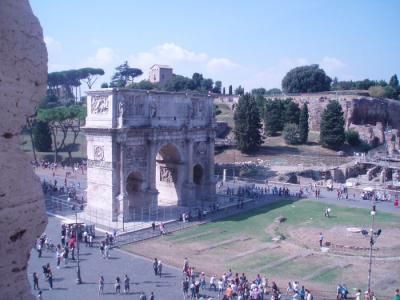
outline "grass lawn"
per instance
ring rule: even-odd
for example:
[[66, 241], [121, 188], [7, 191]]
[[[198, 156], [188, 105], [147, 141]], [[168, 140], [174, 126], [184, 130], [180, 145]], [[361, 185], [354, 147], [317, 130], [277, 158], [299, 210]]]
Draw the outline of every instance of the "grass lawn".
[[[282, 225], [283, 228], [287, 226], [299, 226], [308, 227], [329, 228], [337, 225], [364, 226], [369, 224], [370, 220], [370, 213], [369, 209], [340, 207], [342, 206], [329, 205], [332, 210], [333, 217], [328, 219], [324, 217], [323, 213], [327, 206], [323, 203], [306, 200], [295, 201], [289, 200], [285, 200], [280, 202], [271, 204], [259, 209], [247, 212], [243, 214], [203, 225], [183, 231], [166, 238], [170, 241], [175, 241], [202, 233], [209, 232], [210, 234], [200, 236], [195, 240], [210, 241], [215, 239], [222, 240], [226, 240], [238, 235], [251, 237], [257, 239], [262, 242], [265, 242], [265, 228], [269, 226], [278, 216], [283, 216], [287, 219]], [[376, 217], [376, 222], [387, 226], [400, 224], [399, 217], [388, 213], [379, 213]], [[192, 242], [189, 238], [182, 242]]]
[[317, 276], [313, 278], [312, 279], [317, 282], [329, 284], [338, 280], [335, 279], [342, 277], [341, 276], [344, 270], [340, 268], [336, 268], [331, 270]]
[[[329, 218], [323, 217], [326, 204], [309, 200], [283, 200], [236, 216], [191, 228], [166, 236], [140, 243], [123, 246], [124, 250], [149, 257], [149, 252], [154, 257], [158, 257], [167, 263], [180, 267], [184, 257], [188, 257], [192, 265], [208, 274], [222, 274], [230, 268], [234, 272], [245, 272], [250, 278], [254, 278], [258, 274], [262, 274], [278, 282], [280, 286], [284, 286], [288, 280], [299, 280], [311, 289], [329, 292], [334, 291], [337, 282], [343, 282], [348, 284], [349, 288], [361, 288], [365, 282], [367, 263], [365, 258], [354, 256], [341, 256], [340, 254], [320, 253], [318, 245], [318, 232], [322, 229], [326, 238], [332, 238], [334, 242], [341, 243], [335, 237], [336, 232], [345, 235], [345, 227], [357, 227], [368, 228], [370, 221], [370, 213], [369, 209], [353, 208], [330, 205], [333, 217]], [[392, 280], [400, 273], [400, 266], [389, 262], [377, 261], [374, 267], [376, 289], [382, 291], [393, 288], [399, 283]], [[380, 212], [376, 217], [376, 222], [383, 228], [385, 233], [391, 232], [395, 236], [400, 223], [400, 217], [391, 214]], [[278, 243], [274, 243], [271, 238], [281, 233], [286, 239]], [[284, 216], [287, 220], [278, 226], [274, 221], [279, 216]], [[357, 236], [360, 245], [368, 246], [368, 242], [361, 235]], [[325, 271], [327, 266], [335, 266], [341, 264], [347, 268], [339, 267]], [[380, 238], [380, 244], [386, 239], [391, 239], [386, 235]], [[279, 259], [283, 259], [279, 265], [273, 266]], [[310, 275], [314, 276], [308, 280], [304, 279]], [[306, 238], [310, 238], [307, 245]], [[317, 236], [315, 240], [313, 234]]]
[[[72, 158], [79, 159], [87, 159], [86, 150], [86, 139], [82, 131], [78, 136], [76, 142], [77, 146], [76, 151], [72, 151]], [[33, 155], [31, 142], [29, 134], [21, 134], [21, 149], [28, 155], [33, 159]], [[54, 161], [54, 152], [36, 152], [38, 160], [42, 159], [50, 161]], [[62, 149], [58, 153], [58, 161], [64, 160], [68, 158], [68, 153]], [[65, 144], [67, 145], [73, 142], [73, 133], [69, 132], [66, 139]], [[57, 140], [60, 141], [62, 140], [62, 135], [60, 132], [57, 137]]]

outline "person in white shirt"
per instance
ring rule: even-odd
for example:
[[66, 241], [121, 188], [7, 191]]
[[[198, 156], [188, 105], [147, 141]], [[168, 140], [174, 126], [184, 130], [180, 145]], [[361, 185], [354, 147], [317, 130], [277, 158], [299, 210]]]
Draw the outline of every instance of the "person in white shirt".
[[210, 287], [208, 288], [212, 289], [210, 288], [214, 288], [214, 291], [218, 290], [217, 289], [215, 281], [216, 281], [216, 275], [212, 275], [210, 279]]
[[224, 288], [224, 284], [222, 279], [221, 277], [218, 281], [218, 292], [219, 296], [223, 294]]

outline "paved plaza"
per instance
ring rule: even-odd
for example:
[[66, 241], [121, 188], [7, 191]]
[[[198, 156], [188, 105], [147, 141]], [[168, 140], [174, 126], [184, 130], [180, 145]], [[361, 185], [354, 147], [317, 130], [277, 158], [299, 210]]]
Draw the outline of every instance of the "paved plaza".
[[[117, 249], [111, 250], [111, 259], [102, 259], [99, 248], [99, 243], [104, 237], [104, 233], [99, 233], [94, 248], [88, 248], [81, 244], [81, 269], [83, 284], [76, 285], [76, 263], [72, 261], [66, 266], [62, 265], [60, 269], [56, 269], [56, 253], [43, 251], [42, 258], [38, 258], [37, 251], [33, 249], [27, 273], [32, 285], [32, 273], [37, 272], [40, 276], [39, 284], [43, 291], [43, 299], [87, 299], [91, 297], [106, 299], [114, 299], [118, 297], [126, 297], [130, 299], [139, 299], [141, 292], [145, 292], [148, 297], [152, 290], [156, 299], [182, 299], [181, 285], [182, 277], [181, 270], [164, 264], [164, 276], [160, 278], [154, 276], [151, 260], [123, 252]], [[321, 189], [321, 197], [315, 198], [313, 194], [306, 193], [305, 197], [325, 203], [327, 207], [332, 204], [355, 207], [371, 208], [371, 201], [361, 200], [358, 194], [354, 200], [350, 191], [349, 200], [337, 199], [336, 192]], [[49, 223], [45, 231], [55, 245], [60, 243], [60, 232], [61, 220], [49, 215]], [[115, 280], [118, 275], [122, 281], [125, 274], [129, 275], [131, 282], [131, 292], [127, 295], [116, 295], [114, 289]], [[54, 276], [54, 289], [49, 291], [49, 284], [43, 279], [42, 266], [49, 262]], [[400, 214], [400, 209], [396, 209], [391, 201], [377, 203], [377, 210]], [[98, 279], [100, 275], [104, 276], [105, 282], [104, 295], [98, 297]], [[232, 188], [246, 183], [238, 180], [236, 183], [230, 182], [225, 184], [221, 192], [228, 186]], [[48, 174], [41, 174], [41, 179], [49, 180], [53, 178]], [[292, 193], [298, 192], [299, 186], [289, 186]], [[85, 181], [83, 177], [79, 179], [81, 189], [85, 188]], [[272, 196], [266, 196], [266, 204], [273, 201]], [[215, 299], [219, 299], [215, 293], [209, 293]], [[271, 182], [269, 186], [275, 186]]]
[[[178, 269], [164, 265], [162, 278], [154, 276], [151, 260], [125, 253], [117, 249], [111, 250], [111, 255], [110, 259], [103, 259], [101, 255], [97, 243], [103, 239], [102, 235], [95, 238], [97, 240], [94, 248], [85, 247], [85, 245], [80, 243], [81, 267], [81, 274], [83, 282], [81, 285], [77, 285], [75, 280], [77, 271], [76, 263], [72, 261], [65, 267], [62, 261], [60, 270], [56, 268], [56, 253], [44, 250], [41, 258], [38, 258], [38, 254], [36, 250], [32, 250], [31, 256], [28, 267], [28, 278], [32, 285], [32, 273], [36, 271], [39, 275], [39, 286], [43, 291], [43, 299], [99, 299], [113, 299], [124, 296], [128, 299], [139, 299], [141, 292], [145, 292], [148, 300], [151, 290], [155, 295], [155, 299], [181, 299], [181, 273]], [[55, 244], [60, 243], [60, 220], [54, 217], [49, 216], [49, 222], [45, 232]], [[127, 295], [116, 295], [114, 291], [114, 285], [116, 277], [119, 276], [122, 281], [125, 274], [129, 275], [131, 282], [131, 292]], [[42, 266], [50, 262], [51, 269], [53, 273], [54, 288], [51, 291], [47, 282], [43, 279]], [[98, 296], [98, 279], [101, 274], [105, 280], [104, 295]], [[36, 295], [38, 291], [32, 291]]]

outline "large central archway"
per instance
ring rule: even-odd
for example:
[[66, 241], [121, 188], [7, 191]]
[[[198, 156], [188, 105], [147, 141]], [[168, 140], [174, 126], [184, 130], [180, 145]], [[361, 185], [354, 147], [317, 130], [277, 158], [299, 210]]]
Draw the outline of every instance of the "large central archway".
[[158, 191], [158, 206], [164, 206], [179, 205], [181, 202], [181, 195], [182, 191], [181, 189], [182, 183], [181, 156], [177, 147], [173, 144], [166, 144], [161, 147], [156, 156], [156, 179], [155, 177], [156, 188]]

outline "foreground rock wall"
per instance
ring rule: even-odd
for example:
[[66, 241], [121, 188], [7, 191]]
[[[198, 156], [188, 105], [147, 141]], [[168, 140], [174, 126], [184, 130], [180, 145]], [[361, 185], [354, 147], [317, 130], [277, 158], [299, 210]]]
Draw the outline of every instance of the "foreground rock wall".
[[38, 21], [34, 16], [27, 0], [1, 0], [0, 9], [0, 103], [1, 107], [0, 114], [0, 225], [0, 287], [1, 299], [34, 299], [28, 280], [26, 270], [30, 252], [37, 238], [43, 231], [47, 222], [39, 179], [34, 174], [28, 158], [20, 148], [19, 134], [26, 121], [27, 117], [33, 115], [36, 107], [45, 94], [47, 78], [47, 53], [43, 38], [42, 30]]

